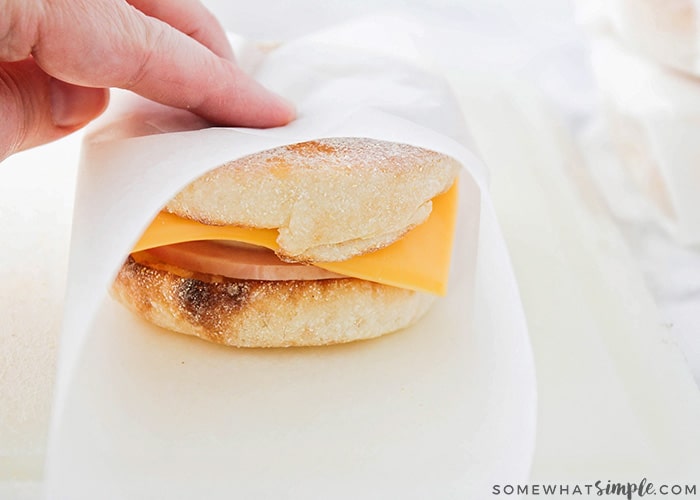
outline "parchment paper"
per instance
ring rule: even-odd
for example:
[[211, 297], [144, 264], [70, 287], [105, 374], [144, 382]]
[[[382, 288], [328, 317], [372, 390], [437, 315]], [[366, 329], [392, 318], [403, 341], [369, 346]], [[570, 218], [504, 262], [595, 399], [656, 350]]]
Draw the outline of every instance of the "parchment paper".
[[[208, 128], [189, 114], [130, 99], [85, 141], [78, 183], [63, 334], [47, 468], [46, 494], [51, 499], [114, 498], [475, 498], [486, 495], [495, 481], [524, 481], [528, 476], [534, 445], [535, 395], [532, 357], [518, 291], [488, 193], [483, 168], [465, 146], [469, 140], [459, 109], [442, 80], [407, 61], [419, 62], [420, 29], [370, 20], [292, 41], [264, 55], [246, 46], [237, 47], [257, 79], [297, 104], [299, 118], [287, 127], [268, 130]], [[332, 136], [360, 136], [409, 143], [449, 154], [464, 164], [458, 234], [449, 294], [414, 328], [376, 340], [326, 348], [273, 350], [243, 350], [224, 348], [166, 332], [140, 321], [110, 299], [106, 291], [126, 254], [160, 207], [187, 183], [208, 170], [234, 158], [279, 145]], [[386, 46], [397, 56], [396, 41], [405, 49], [398, 58], [386, 56]], [[479, 213], [478, 238], [469, 233]]]

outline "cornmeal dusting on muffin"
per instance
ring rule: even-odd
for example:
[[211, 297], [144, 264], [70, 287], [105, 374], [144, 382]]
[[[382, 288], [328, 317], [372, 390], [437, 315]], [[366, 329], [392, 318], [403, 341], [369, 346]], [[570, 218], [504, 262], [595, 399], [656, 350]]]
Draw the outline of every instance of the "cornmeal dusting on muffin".
[[166, 206], [167, 210], [180, 216], [212, 225], [233, 225], [262, 228], [276, 228], [279, 232], [280, 257], [292, 262], [337, 261], [390, 245], [412, 228], [426, 220], [432, 209], [431, 199], [445, 191], [453, 184], [459, 170], [459, 163], [443, 154], [404, 144], [361, 138], [330, 138], [279, 147], [238, 159], [213, 170], [198, 179], [180, 193]]

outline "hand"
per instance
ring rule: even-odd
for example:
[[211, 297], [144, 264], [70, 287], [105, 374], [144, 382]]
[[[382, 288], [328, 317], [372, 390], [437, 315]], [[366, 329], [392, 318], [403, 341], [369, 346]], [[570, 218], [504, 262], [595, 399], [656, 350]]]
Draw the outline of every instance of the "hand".
[[235, 64], [232, 51], [221, 26], [198, 0], [0, 0], [0, 153], [0, 160], [15, 152], [59, 138], [83, 126], [100, 114], [108, 104], [108, 87], [120, 87], [165, 104], [188, 109], [216, 124], [234, 126], [267, 127], [284, 125], [294, 118], [294, 111], [288, 103], [265, 89], [241, 71]]

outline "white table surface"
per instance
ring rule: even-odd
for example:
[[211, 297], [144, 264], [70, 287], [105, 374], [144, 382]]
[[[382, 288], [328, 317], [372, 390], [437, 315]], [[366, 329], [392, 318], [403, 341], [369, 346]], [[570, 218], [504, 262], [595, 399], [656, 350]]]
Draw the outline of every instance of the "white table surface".
[[[450, 12], [450, 19], [435, 45], [447, 42], [460, 50], [444, 52], [441, 63], [460, 61], [464, 69], [496, 79], [508, 78], [508, 88], [518, 88], [517, 81], [528, 81], [555, 107], [554, 122], [581, 141], [576, 154], [589, 161], [580, 163], [594, 176], [593, 190], [607, 202], [617, 226], [635, 257], [623, 267], [640, 278], [628, 281], [637, 297], [649, 293], [661, 310], [665, 341], [687, 358], [687, 365], [677, 357], [676, 380], [684, 379], [683, 371], [691, 371], [700, 383], [700, 257], [697, 251], [679, 246], [651, 224], [645, 214], [645, 204], [621, 176], [605, 144], [605, 134], [599, 129], [593, 89], [587, 68], [584, 36], [575, 28], [571, 8], [565, 1], [506, 2], [442, 2], [435, 4], [431, 12]], [[13, 156], [0, 165], [0, 312], [0, 481], [0, 498], [34, 498], [44, 450], [68, 252], [73, 186], [77, 169], [80, 133], [70, 138]], [[240, 5], [211, 1], [204, 2], [220, 17], [227, 28], [267, 38], [272, 31], [284, 39], [337, 18], [348, 6], [333, 1], [321, 10], [310, 0], [296, 4], [293, 11], [281, 1]], [[571, 403], [580, 388], [556, 389], [556, 363], [542, 336], [553, 328], [531, 326], [536, 359], [540, 353], [538, 373], [543, 418], [570, 417]], [[540, 453], [535, 462], [535, 477], [559, 477], [554, 457], [559, 454], [563, 468], [572, 454], [556, 442], [576, 443], [587, 435], [567, 436], [559, 426], [540, 436]], [[507, 240], [518, 242], [511, 247], [516, 271], [526, 269], [533, 258], [527, 242], [512, 224], [517, 214], [511, 210], [513, 199], [503, 184], [496, 184], [495, 202], [500, 209]], [[547, 318], [547, 308], [540, 302], [551, 290], [534, 286], [532, 278], [523, 275], [522, 295], [534, 318]], [[610, 411], [601, 411], [595, 429], [613, 440], [622, 427]], [[526, 139], [545, 148], [551, 139], [533, 134]], [[371, 10], [371, 3], [357, 2], [350, 12], [356, 14]], [[584, 197], [570, 201], [580, 210], [591, 210]], [[603, 389], [605, 381], [597, 378], [587, 390]], [[505, 149], [511, 137], [498, 137]], [[491, 118], [509, 116], [506, 108]], [[564, 175], [579, 175], [562, 165]], [[403, 6], [404, 2], [385, 2], [390, 7]], [[560, 355], [573, 344], [561, 343]], [[631, 338], [630, 352], [640, 354]], [[690, 388], [668, 387], [669, 393]], [[291, 16], [301, 19], [299, 23], [290, 23]], [[272, 18], [261, 12], [277, 12]], [[535, 97], [531, 104], [539, 110]], [[494, 172], [494, 180], [504, 179]], [[640, 406], [641, 417], [648, 416]]]

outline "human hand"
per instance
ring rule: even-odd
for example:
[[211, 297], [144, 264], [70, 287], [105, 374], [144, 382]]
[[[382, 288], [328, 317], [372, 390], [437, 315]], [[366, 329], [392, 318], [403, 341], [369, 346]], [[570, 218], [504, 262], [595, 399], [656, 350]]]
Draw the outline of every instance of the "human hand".
[[16, 152], [57, 139], [82, 127], [101, 113], [108, 103], [108, 87], [128, 89], [158, 102], [190, 110], [216, 124], [235, 126], [267, 127], [284, 125], [294, 118], [294, 111], [288, 103], [265, 89], [236, 67], [231, 49], [221, 26], [198, 0], [0, 0], [0, 160]]

